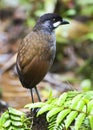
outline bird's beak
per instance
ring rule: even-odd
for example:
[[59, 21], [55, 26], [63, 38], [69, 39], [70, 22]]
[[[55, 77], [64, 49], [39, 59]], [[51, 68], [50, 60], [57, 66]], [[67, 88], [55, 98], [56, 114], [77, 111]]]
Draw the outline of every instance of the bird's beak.
[[69, 22], [63, 19], [61, 25], [68, 24], [69, 24]]
[[53, 24], [54, 30], [56, 28], [60, 25], [69, 24], [69, 22], [65, 20], [62, 19], [62, 21], [58, 21], [54, 23]]

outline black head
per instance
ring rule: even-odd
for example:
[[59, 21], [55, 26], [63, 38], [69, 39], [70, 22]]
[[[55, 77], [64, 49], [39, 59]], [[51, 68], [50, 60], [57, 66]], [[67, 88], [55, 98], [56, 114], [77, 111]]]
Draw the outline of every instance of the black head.
[[52, 30], [56, 28], [60, 25], [67, 24], [69, 24], [69, 22], [62, 19], [62, 17], [57, 14], [52, 13], [49, 13], [42, 15], [38, 20], [35, 26], [35, 29], [37, 27], [38, 28], [39, 27], [47, 29], [48, 28]]

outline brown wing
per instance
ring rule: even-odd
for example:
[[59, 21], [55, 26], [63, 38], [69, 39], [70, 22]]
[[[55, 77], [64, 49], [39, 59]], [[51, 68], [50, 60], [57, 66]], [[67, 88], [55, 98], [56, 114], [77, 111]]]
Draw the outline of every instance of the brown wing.
[[23, 69], [25, 65], [29, 63], [33, 58], [36, 54], [36, 52], [37, 54], [36, 49], [34, 44], [38, 42], [37, 41], [36, 38], [34, 41], [34, 37], [36, 37], [34, 33], [33, 35], [32, 31], [29, 36], [28, 34], [21, 42], [19, 46], [18, 54], [17, 58], [18, 56], [18, 63], [21, 69]]
[[43, 78], [47, 72], [49, 68], [50, 65], [48, 61], [41, 61], [38, 56], [35, 56], [31, 62], [29, 62], [29, 64], [25, 66], [23, 70], [21, 72], [19, 69], [19, 77], [24, 87], [28, 88], [32, 88], [36, 86], [35, 85], [39, 83]]
[[[23, 86], [27, 88], [31, 88], [33, 87], [41, 81], [47, 72], [49, 68], [51, 63], [49, 62], [51, 61], [47, 60], [49, 56], [50, 58], [49, 50], [48, 48], [48, 53], [45, 53], [44, 50], [45, 49], [39, 50], [42, 46], [42, 40], [41, 43], [39, 37], [35, 36], [35, 33], [34, 35], [30, 35], [25, 38], [22, 42], [20, 46], [20, 47], [17, 59], [17, 68], [20, 80]], [[46, 54], [46, 59], [44, 59], [42, 55], [43, 55]], [[46, 41], [44, 42], [43, 40], [43, 43], [47, 43], [46, 42]], [[46, 47], [47, 44], [44, 45]], [[33, 39], [34, 37], [34, 41]], [[37, 46], [38, 44], [38, 48]]]

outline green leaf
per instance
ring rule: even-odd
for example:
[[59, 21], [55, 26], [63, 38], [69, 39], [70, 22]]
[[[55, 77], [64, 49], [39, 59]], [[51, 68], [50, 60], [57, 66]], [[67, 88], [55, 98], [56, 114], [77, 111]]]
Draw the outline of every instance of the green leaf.
[[6, 128], [10, 126], [11, 124], [11, 120], [8, 119], [4, 124], [3, 127]]
[[30, 129], [20, 128], [17, 127], [17, 128], [13, 130], [32, 130]]
[[93, 91], [88, 91], [83, 93], [83, 97], [87, 99], [88, 100], [92, 100], [93, 98]]
[[72, 100], [70, 108], [75, 109], [79, 101], [81, 100], [82, 94], [78, 94], [80, 95], [75, 96]]
[[0, 130], [5, 130], [5, 129], [0, 127]]
[[72, 111], [67, 117], [65, 121], [65, 126], [67, 130], [70, 125], [75, 119], [75, 118], [78, 114], [78, 112], [76, 111]]
[[20, 118], [18, 114], [18, 116], [12, 115], [11, 114], [11, 119], [17, 121], [21, 121], [21, 116]]
[[93, 100], [90, 100], [87, 105], [87, 108], [89, 114], [93, 108]]
[[66, 116], [69, 112], [70, 114], [71, 109], [66, 109], [62, 111], [58, 114], [56, 122], [58, 126]]
[[23, 125], [22, 122], [12, 121], [12, 125], [15, 126], [22, 126]]
[[24, 113], [19, 111], [12, 108], [9, 108], [5, 113], [4, 111], [4, 115], [3, 113], [0, 119], [0, 130], [27, 130], [25, 129], [29, 130], [28, 125], [27, 127], [28, 123], [28, 117], [27, 119]]
[[87, 106], [85, 104], [82, 110], [82, 112], [87, 113]]
[[49, 123], [48, 130], [53, 130], [53, 129], [55, 126], [56, 122], [55, 121], [51, 121], [53, 122]]
[[89, 120], [91, 128], [91, 130], [93, 130], [93, 116], [89, 116]]
[[7, 130], [17, 130], [12, 126], [8, 127], [10, 128], [4, 129]]
[[0, 126], [1, 126], [9, 119], [9, 115], [8, 111], [7, 111], [3, 113], [0, 120]]
[[76, 91], [69, 91], [67, 92], [68, 94], [69, 99], [70, 97], [74, 98], [72, 97], [78, 96], [76, 95], [80, 93]]
[[91, 115], [93, 115], [93, 107], [90, 112]]
[[64, 107], [65, 108], [71, 107], [70, 106], [72, 102], [71, 101], [71, 100], [70, 98], [70, 100], [65, 102]]
[[58, 107], [59, 106], [62, 106], [64, 103], [68, 95], [65, 91], [59, 98], [57, 102]]
[[75, 124], [75, 130], [78, 130], [83, 122], [84, 118], [85, 120], [86, 115], [84, 113], [80, 113], [76, 119]]
[[10, 107], [8, 109], [9, 113], [15, 115], [20, 116], [25, 113], [22, 112], [17, 110]]
[[47, 118], [46, 116], [48, 123], [49, 121], [49, 119], [54, 115], [55, 115], [63, 109], [63, 107], [56, 107], [58, 108], [54, 108], [47, 113]]
[[85, 103], [82, 97], [81, 99], [78, 103], [75, 109], [81, 111], [84, 107]]
[[54, 105], [48, 104], [47, 104], [44, 106], [38, 111], [37, 116], [38, 116], [46, 112], [47, 111], [52, 110], [50, 109], [54, 108]]
[[46, 104], [42, 102], [38, 102], [36, 103], [28, 104], [24, 107], [26, 108], [30, 108], [28, 109], [35, 108], [40, 108], [44, 106]]
[[46, 104], [49, 104], [56, 105], [56, 104], [58, 100], [58, 99], [53, 97], [52, 99], [52, 97], [47, 100], [49, 101], [46, 101]]

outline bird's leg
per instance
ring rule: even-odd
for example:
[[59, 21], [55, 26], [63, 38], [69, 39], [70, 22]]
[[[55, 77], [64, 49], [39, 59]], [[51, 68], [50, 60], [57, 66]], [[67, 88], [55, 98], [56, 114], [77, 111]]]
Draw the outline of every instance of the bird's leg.
[[36, 86], [34, 87], [38, 98], [39, 102], [41, 102], [41, 99]]
[[33, 90], [31, 88], [30, 91], [31, 95], [32, 103], [34, 103], [33, 92]]

